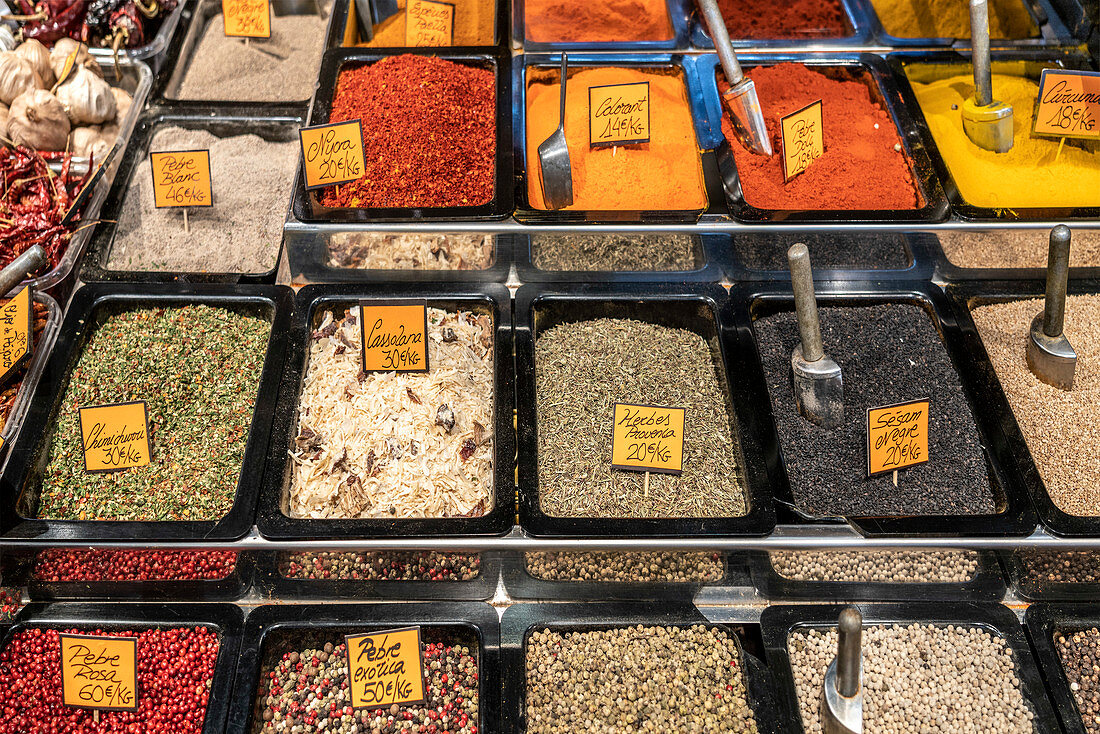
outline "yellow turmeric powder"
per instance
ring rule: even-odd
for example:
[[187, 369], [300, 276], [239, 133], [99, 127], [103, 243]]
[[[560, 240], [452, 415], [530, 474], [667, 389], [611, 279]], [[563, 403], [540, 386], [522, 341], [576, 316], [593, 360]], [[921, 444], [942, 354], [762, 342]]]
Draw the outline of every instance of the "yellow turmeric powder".
[[[969, 6], [965, 0], [870, 0], [887, 34], [901, 38], [917, 38], [924, 37], [969, 39], [971, 35], [970, 29]], [[1019, 39], [1039, 36], [1039, 30], [1021, 0], [988, 0], [990, 38], [998, 39]]]
[[[699, 151], [682, 74], [678, 70], [603, 67], [578, 70], [569, 74], [565, 130], [572, 168], [574, 204], [568, 209], [629, 211], [662, 210], [687, 211], [704, 209], [707, 203]], [[649, 81], [650, 143], [589, 149], [589, 87], [631, 83]], [[526, 139], [529, 201], [534, 209], [545, 209], [537, 147], [557, 128], [559, 121], [559, 72], [530, 69], [528, 73], [526, 120]]]
[[[446, 0], [455, 6], [453, 30], [454, 46], [490, 46], [495, 44], [495, 29], [496, 1], [505, 2], [511, 0]], [[364, 47], [404, 47], [406, 43], [406, 10], [407, 0], [398, 0], [399, 12], [374, 27], [374, 34], [371, 41], [355, 45]], [[352, 13], [354, 13], [354, 3], [352, 3]]]

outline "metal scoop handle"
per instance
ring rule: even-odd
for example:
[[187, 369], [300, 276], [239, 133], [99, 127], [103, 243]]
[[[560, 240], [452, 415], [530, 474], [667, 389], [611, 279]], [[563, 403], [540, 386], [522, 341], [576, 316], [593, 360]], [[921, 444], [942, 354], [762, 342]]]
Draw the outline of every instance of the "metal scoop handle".
[[988, 7], [987, 0], [970, 0], [969, 6], [971, 25], [972, 64], [975, 88], [975, 99], [979, 106], [989, 106], [993, 101], [993, 95], [992, 91]]
[[698, 0], [707, 26], [714, 44], [727, 81], [732, 86], [737, 84], [744, 76], [740, 65], [733, 50], [724, 19], [717, 4], [716, 0]]
[[40, 245], [34, 245], [19, 255], [7, 266], [0, 271], [0, 295], [6, 294], [20, 283], [31, 273], [35, 272], [47, 264], [48, 260], [46, 253]]

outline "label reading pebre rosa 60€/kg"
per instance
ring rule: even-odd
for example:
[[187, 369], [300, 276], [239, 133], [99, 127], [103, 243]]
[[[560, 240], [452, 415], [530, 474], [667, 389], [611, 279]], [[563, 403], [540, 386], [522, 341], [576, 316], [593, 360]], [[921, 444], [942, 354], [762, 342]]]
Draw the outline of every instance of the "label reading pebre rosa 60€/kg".
[[110, 472], [148, 465], [151, 460], [151, 451], [149, 438], [147, 408], [145, 400], [125, 403], [83, 407], [79, 408], [79, 418], [83, 447], [85, 470], [90, 473]]
[[612, 467], [617, 469], [675, 474], [681, 474], [683, 466], [683, 446], [686, 409], [681, 407], [674, 407], [615, 403], [614, 411]]
[[420, 627], [408, 627], [383, 632], [345, 636], [349, 676], [349, 692], [353, 708], [380, 708], [395, 704], [400, 705], [420, 704], [426, 701], [423, 682], [423, 662], [421, 652]]
[[156, 208], [189, 207], [213, 207], [209, 154], [209, 150], [150, 152], [150, 161], [154, 187], [154, 203]]
[[300, 142], [303, 155], [306, 189], [311, 190], [354, 181], [362, 177], [365, 169], [362, 132], [359, 119], [333, 124], [300, 128]]
[[63, 633], [59, 635], [61, 652], [62, 682], [62, 703], [67, 706], [116, 711], [138, 711], [138, 697], [136, 653], [137, 638], [132, 637], [106, 637]]
[[360, 303], [360, 318], [362, 333], [362, 358], [364, 371], [428, 372], [427, 320], [426, 301], [406, 301], [373, 301]]

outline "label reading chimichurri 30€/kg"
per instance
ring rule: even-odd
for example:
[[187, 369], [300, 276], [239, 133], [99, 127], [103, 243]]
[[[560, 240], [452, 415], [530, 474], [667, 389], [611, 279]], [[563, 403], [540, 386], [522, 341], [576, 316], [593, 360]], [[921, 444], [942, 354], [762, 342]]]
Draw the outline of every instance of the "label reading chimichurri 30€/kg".
[[67, 706], [116, 711], [138, 711], [138, 698], [136, 652], [137, 639], [133, 637], [109, 637], [71, 634], [60, 634], [62, 677], [62, 703]]
[[590, 148], [648, 143], [650, 139], [649, 81], [625, 84], [594, 86], [589, 88]]
[[349, 691], [353, 708], [380, 708], [394, 705], [424, 704], [423, 667], [419, 627], [407, 627], [383, 632], [345, 636], [349, 676]]
[[362, 177], [365, 169], [361, 124], [358, 119], [335, 124], [300, 128], [300, 142], [303, 155], [306, 189], [311, 190], [355, 181]]
[[683, 446], [686, 409], [681, 407], [673, 407], [616, 403], [614, 407], [614, 427], [612, 453], [612, 467], [617, 469], [674, 474], [681, 474], [683, 466]]
[[150, 152], [150, 161], [154, 187], [154, 203], [156, 208], [189, 207], [212, 207], [213, 203], [209, 150]]
[[362, 349], [363, 371], [428, 372], [428, 365], [427, 324], [427, 310], [425, 301], [380, 302], [372, 301], [361, 304]]
[[917, 400], [905, 403], [868, 409], [867, 418], [867, 438], [868, 476], [892, 472], [928, 461], [929, 400]]
[[143, 401], [84, 407], [79, 408], [80, 425], [83, 447], [85, 471], [92, 473], [110, 472], [148, 465], [152, 461], [148, 427], [147, 404]]

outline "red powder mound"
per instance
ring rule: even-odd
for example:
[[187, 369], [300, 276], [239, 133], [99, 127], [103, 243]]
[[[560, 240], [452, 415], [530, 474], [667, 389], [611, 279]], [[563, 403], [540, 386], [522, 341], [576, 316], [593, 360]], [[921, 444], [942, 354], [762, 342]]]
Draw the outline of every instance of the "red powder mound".
[[674, 34], [665, 0], [525, 0], [526, 37], [534, 42], [626, 42], [671, 40]]
[[727, 25], [731, 38], [784, 39], [842, 37], [851, 34], [840, 0], [793, 0], [789, 2], [775, 2], [771, 0], [718, 0], [718, 4]]
[[[742, 146], [725, 117], [722, 121], [723, 131], [733, 150], [744, 196], [749, 205], [762, 209], [803, 210], [843, 209], [884, 210], [919, 208], [920, 201], [896, 127], [889, 113], [870, 98], [870, 89], [859, 81], [836, 81], [802, 64], [783, 63], [774, 66], [753, 68], [747, 74], [755, 82], [775, 155], [768, 157], [750, 152]], [[822, 103], [824, 153], [804, 172], [784, 184], [780, 119], [820, 99]], [[729, 87], [720, 74], [717, 83], [721, 93]]]

